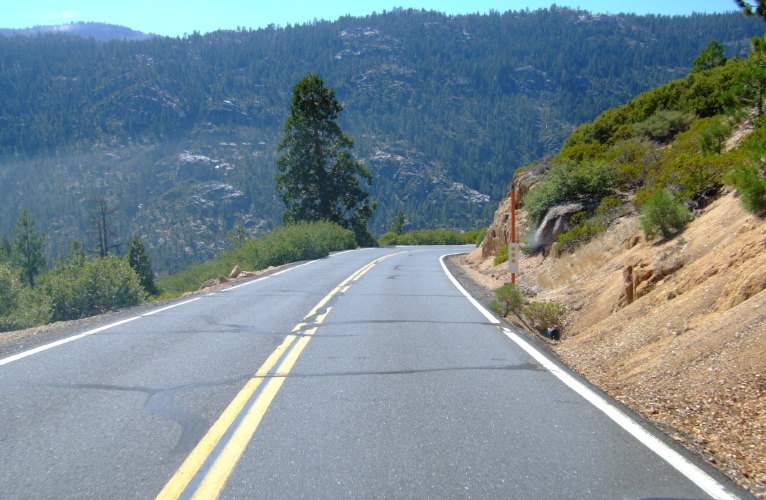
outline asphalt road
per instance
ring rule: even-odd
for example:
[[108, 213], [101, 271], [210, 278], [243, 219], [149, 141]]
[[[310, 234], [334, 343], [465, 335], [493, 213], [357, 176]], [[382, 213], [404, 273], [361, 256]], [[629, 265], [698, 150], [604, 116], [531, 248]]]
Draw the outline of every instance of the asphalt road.
[[747, 496], [663, 439], [626, 416], [623, 410], [589, 388], [466, 297], [448, 275], [439, 257], [466, 249], [451, 247], [408, 247], [345, 252], [229, 289], [139, 309], [95, 324], [37, 352], [21, 351], [0, 361], [0, 498], [235, 498], [493, 498], [546, 499], [734, 498]]

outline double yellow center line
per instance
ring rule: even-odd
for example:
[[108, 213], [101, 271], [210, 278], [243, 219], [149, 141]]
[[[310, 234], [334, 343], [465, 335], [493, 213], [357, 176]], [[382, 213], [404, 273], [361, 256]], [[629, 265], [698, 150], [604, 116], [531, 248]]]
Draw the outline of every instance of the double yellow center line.
[[352, 284], [381, 261], [404, 252], [382, 256], [367, 264], [348, 277], [318, 303], [292, 331], [268, 358], [238, 394], [179, 468], [157, 497], [158, 500], [185, 498], [196, 499], [215, 499], [220, 493], [264, 415], [301, 353], [332, 308], [326, 307], [331, 298], [339, 293], [345, 293]]

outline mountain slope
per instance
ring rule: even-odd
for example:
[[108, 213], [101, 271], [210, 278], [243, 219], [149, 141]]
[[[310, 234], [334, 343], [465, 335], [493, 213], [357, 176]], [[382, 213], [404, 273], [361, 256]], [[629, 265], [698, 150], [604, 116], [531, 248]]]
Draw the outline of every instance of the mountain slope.
[[369, 229], [380, 235], [400, 209], [406, 213], [410, 229], [437, 227], [468, 229], [487, 224], [513, 170], [557, 149], [575, 126], [653, 86], [686, 75], [693, 59], [712, 37], [723, 41], [729, 56], [746, 55], [749, 38], [761, 32], [760, 23], [737, 14], [697, 15], [689, 17], [599, 16], [569, 9], [552, 8], [537, 11], [451, 17], [432, 12], [398, 10], [380, 15], [253, 31], [225, 31], [179, 38], [100, 42], [60, 36], [0, 37], [0, 193], [12, 209], [0, 213], [0, 232], [9, 232], [23, 206], [49, 235], [51, 257], [63, 255], [72, 239], [86, 239], [93, 198], [106, 197], [121, 211], [115, 226], [123, 239], [136, 232], [146, 240], [158, 269], [174, 271], [218, 252], [237, 218], [251, 234], [279, 224], [282, 207], [274, 192], [275, 150], [288, 114], [292, 86], [309, 71], [320, 73], [345, 106], [340, 125], [357, 142], [356, 154], [376, 176], [371, 195], [379, 204]]
[[57, 34], [62, 34], [87, 38], [91, 37], [98, 41], [117, 40], [144, 40], [157, 35], [149, 35], [123, 26], [92, 22], [73, 22], [68, 24], [36, 26], [31, 28], [18, 29], [0, 28], [0, 35], [8, 36], [19, 35], [30, 36], [48, 34], [52, 33]]

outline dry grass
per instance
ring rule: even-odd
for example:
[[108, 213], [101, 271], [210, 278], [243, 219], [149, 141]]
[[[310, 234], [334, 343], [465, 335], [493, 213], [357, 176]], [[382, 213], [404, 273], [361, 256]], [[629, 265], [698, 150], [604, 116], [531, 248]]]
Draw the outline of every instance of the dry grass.
[[547, 290], [554, 290], [571, 285], [580, 279], [600, 270], [605, 260], [624, 248], [624, 242], [629, 236], [637, 231], [638, 225], [635, 218], [630, 218], [619, 222], [612, 230], [602, 233], [585, 245], [579, 248], [573, 253], [564, 255], [557, 259], [547, 259], [551, 263], [539, 272], [536, 277], [536, 284]]

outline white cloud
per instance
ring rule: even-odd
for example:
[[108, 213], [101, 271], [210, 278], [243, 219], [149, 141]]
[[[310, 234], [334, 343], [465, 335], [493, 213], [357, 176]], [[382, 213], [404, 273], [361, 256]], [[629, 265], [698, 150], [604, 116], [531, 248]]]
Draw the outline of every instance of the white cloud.
[[77, 16], [78, 15], [76, 12], [72, 11], [64, 11], [59, 14], [59, 18], [60, 17], [64, 19], [71, 19]]

